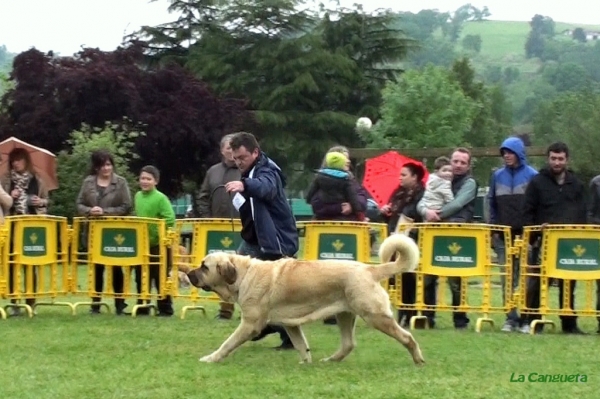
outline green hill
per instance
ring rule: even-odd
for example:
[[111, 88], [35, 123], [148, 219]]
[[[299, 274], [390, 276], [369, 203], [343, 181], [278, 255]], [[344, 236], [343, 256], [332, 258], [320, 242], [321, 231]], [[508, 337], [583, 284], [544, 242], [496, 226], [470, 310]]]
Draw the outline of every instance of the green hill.
[[[489, 64], [501, 64], [504, 66], [511, 66], [518, 67], [522, 73], [536, 73], [540, 63], [538, 59], [533, 59], [527, 60], [525, 56], [525, 45], [530, 29], [529, 22], [523, 21], [494, 21], [487, 20], [478, 22], [465, 22], [458, 43], [467, 35], [480, 35], [482, 42], [481, 50], [479, 54], [471, 56], [474, 62], [478, 66]], [[556, 37], [560, 38], [561, 34], [566, 30], [579, 27], [587, 31], [600, 31], [600, 25], [569, 24], [569, 23], [556, 22], [555, 27]], [[564, 40], [570, 40], [570, 38], [565, 37]]]

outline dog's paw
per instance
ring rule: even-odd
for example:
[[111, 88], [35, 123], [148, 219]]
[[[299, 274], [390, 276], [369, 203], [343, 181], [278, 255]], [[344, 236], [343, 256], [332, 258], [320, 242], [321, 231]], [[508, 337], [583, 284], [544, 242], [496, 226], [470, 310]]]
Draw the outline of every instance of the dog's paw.
[[212, 355], [208, 355], [199, 359], [200, 362], [209, 363], [213, 363], [217, 362]]

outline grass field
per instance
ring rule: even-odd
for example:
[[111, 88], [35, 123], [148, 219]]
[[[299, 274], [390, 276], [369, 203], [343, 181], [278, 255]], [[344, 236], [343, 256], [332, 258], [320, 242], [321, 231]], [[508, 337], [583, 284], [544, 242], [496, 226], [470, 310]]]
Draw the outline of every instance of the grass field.
[[[70, 316], [65, 308], [40, 307], [35, 318], [15, 317], [0, 321], [2, 372], [0, 376], [0, 398], [20, 399], [71, 398], [142, 398], [146, 399], [205, 398], [311, 398], [542, 398], [546, 396], [596, 398], [600, 383], [596, 349], [600, 336], [566, 336], [559, 333], [545, 333], [537, 336], [498, 332], [504, 317], [497, 314], [495, 329], [486, 328], [479, 334], [471, 329], [459, 332], [452, 328], [450, 313], [439, 313], [436, 330], [417, 330], [412, 333], [420, 344], [427, 363], [422, 369], [415, 367], [406, 350], [390, 338], [367, 327], [361, 319], [357, 327], [358, 348], [342, 363], [321, 363], [317, 360], [333, 353], [339, 344], [338, 328], [317, 323], [305, 327], [305, 331], [313, 356], [313, 364], [300, 366], [298, 355], [293, 351], [278, 352], [270, 348], [280, 343], [276, 335], [259, 342], [249, 342], [220, 364], [199, 364], [198, 358], [215, 350], [238, 324], [238, 312], [232, 321], [216, 321], [217, 304], [208, 304], [206, 318], [198, 312], [189, 312], [186, 318], [129, 317], [110, 314], [90, 315], [82, 307], [77, 316]], [[556, 383], [510, 382], [512, 373], [519, 374], [583, 374], [588, 377], [585, 383]], [[588, 318], [580, 321], [580, 326], [588, 332], [595, 331], [596, 321]], [[470, 314], [472, 326], [478, 315]], [[185, 303], [176, 301], [177, 309]]]
[[[525, 56], [525, 45], [530, 29], [529, 22], [517, 21], [493, 21], [489, 20], [480, 22], [466, 22], [462, 31], [461, 38], [458, 42], [461, 43], [463, 37], [467, 35], [480, 35], [482, 39], [481, 53], [472, 56], [475, 63], [479, 65], [496, 64], [501, 64], [503, 67], [508, 66], [518, 67], [522, 73], [536, 73], [540, 65], [538, 60], [527, 60]], [[567, 29], [572, 29], [579, 27], [588, 30], [600, 30], [600, 26], [597, 26], [556, 22], [555, 29], [557, 38], [560, 39], [563, 31]]]

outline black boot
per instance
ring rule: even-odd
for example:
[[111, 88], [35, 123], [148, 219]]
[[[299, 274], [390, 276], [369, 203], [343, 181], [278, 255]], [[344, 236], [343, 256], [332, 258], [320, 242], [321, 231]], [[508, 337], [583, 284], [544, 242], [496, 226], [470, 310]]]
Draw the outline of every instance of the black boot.
[[[92, 314], [100, 314], [100, 305], [91, 305], [90, 312]], [[97, 297], [93, 297], [95, 298], [92, 298], [92, 302], [100, 302], [101, 298]]]
[[125, 303], [125, 299], [121, 298], [116, 298], [115, 301], [115, 311], [116, 315], [124, 315], [131, 314], [126, 312], [125, 313], [125, 309], [128, 305]]

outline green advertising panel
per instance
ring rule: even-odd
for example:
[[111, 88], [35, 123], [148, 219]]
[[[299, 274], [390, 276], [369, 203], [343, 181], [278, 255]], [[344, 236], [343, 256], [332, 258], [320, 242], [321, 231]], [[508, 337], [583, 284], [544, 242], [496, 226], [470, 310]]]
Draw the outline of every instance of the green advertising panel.
[[138, 257], [137, 229], [133, 228], [103, 228], [101, 231], [101, 255], [106, 257], [129, 258]]
[[357, 238], [356, 234], [320, 234], [319, 236], [318, 259], [322, 259], [357, 260]]
[[560, 270], [581, 271], [594, 271], [599, 269], [599, 265], [598, 260], [600, 256], [600, 239], [569, 239], [561, 238], [557, 240], [557, 250], [556, 269]]
[[31, 257], [42, 257], [47, 255], [47, 244], [46, 227], [23, 227], [23, 245], [22, 252], [24, 256]]
[[206, 253], [209, 254], [215, 252], [235, 253], [241, 242], [241, 237], [239, 232], [223, 231], [207, 231]]
[[477, 237], [435, 236], [433, 239], [433, 246], [432, 265], [437, 267], [458, 268], [473, 268], [477, 267]]

